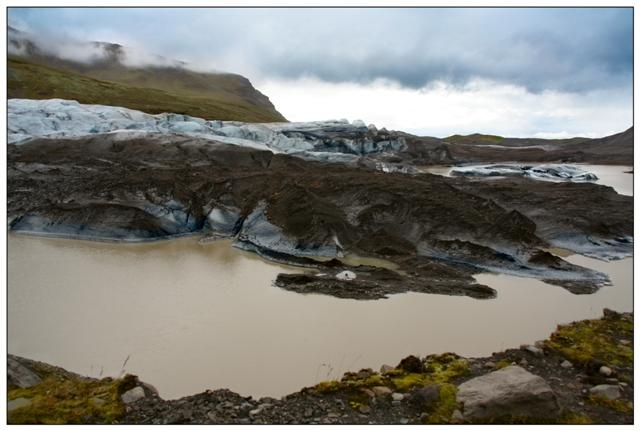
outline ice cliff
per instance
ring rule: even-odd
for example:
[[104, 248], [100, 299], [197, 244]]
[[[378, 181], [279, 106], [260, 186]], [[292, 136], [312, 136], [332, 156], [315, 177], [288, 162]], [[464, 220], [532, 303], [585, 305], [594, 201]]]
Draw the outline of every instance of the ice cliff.
[[40, 100], [22, 99], [9, 99], [8, 104], [8, 143], [19, 144], [34, 138], [75, 138], [94, 134], [113, 133], [120, 135], [124, 138], [151, 133], [156, 134], [181, 134], [236, 145], [329, 161], [346, 161], [370, 154], [399, 151], [406, 147], [404, 138], [383, 130], [379, 131], [373, 126], [366, 126], [360, 119], [350, 123], [346, 120], [287, 123], [245, 123], [233, 121], [212, 121], [180, 114], [166, 113], [155, 115], [120, 107], [82, 104], [75, 101], [59, 99]]

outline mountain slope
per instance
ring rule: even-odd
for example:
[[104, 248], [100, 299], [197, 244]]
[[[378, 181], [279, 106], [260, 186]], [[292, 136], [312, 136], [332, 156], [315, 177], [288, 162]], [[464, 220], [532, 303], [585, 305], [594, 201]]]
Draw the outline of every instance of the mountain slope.
[[198, 73], [185, 68], [183, 63], [156, 56], [145, 64], [131, 65], [127, 59], [128, 51], [120, 45], [100, 42], [76, 43], [79, 47], [95, 53], [84, 61], [66, 59], [44, 50], [26, 33], [9, 28], [8, 98], [33, 98], [40, 99], [53, 97], [77, 100], [82, 103], [107, 104], [142, 110], [150, 113], [175, 112], [210, 119], [252, 122], [264, 122], [287, 121], [270, 102], [268, 98], [253, 87], [249, 80], [240, 75], [227, 73]]

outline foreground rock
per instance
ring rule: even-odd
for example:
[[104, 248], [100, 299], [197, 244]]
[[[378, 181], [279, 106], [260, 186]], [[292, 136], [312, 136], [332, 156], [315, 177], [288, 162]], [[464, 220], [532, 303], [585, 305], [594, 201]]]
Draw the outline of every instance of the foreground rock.
[[540, 377], [533, 374], [518, 366], [509, 366], [503, 369], [472, 379], [459, 386], [457, 398], [462, 405], [463, 419], [468, 420], [495, 418], [510, 416], [520, 418], [539, 417], [542, 411], [546, 417], [554, 417], [560, 415], [560, 409], [555, 395], [548, 383]]
[[[8, 146], [8, 215], [11, 231], [74, 238], [123, 241], [150, 240], [197, 234], [213, 238], [234, 237], [234, 245], [269, 259], [318, 269], [302, 277], [280, 277], [276, 284], [292, 291], [320, 293], [359, 299], [375, 299], [403, 291], [464, 295], [482, 298], [494, 297], [494, 290], [477, 284], [472, 276], [485, 270], [538, 278], [563, 287], [577, 294], [591, 293], [609, 282], [605, 274], [571, 264], [543, 250], [553, 245], [604, 258], [630, 256], [633, 246], [633, 197], [617, 195], [612, 189], [591, 184], [533, 182], [515, 178], [499, 182], [482, 182], [436, 176], [383, 173], [366, 166], [349, 166], [313, 161], [179, 135], [122, 136], [115, 134], [98, 134], [76, 139], [42, 139]], [[336, 131], [325, 143], [338, 142], [346, 131]], [[340, 279], [345, 270], [356, 277]], [[374, 265], [356, 258], [377, 259]]]
[[[213, 390], [175, 400], [163, 400], [156, 392], [133, 376], [116, 379], [88, 379], [49, 365], [10, 355], [9, 359], [37, 374], [42, 382], [27, 389], [9, 385], [9, 423], [243, 424], [367, 424], [488, 423], [633, 424], [633, 352], [631, 346], [618, 350], [621, 340], [631, 339], [633, 332], [633, 314], [607, 311], [602, 319], [583, 321], [560, 327], [549, 339], [539, 343], [541, 355], [526, 348], [510, 349], [485, 358], [463, 358], [451, 353], [423, 357], [411, 356], [404, 359], [395, 367], [387, 366], [381, 374], [369, 369], [346, 373], [341, 380], [324, 382], [278, 399], [265, 397], [258, 400], [223, 389]], [[609, 383], [598, 371], [604, 364], [616, 372], [618, 384]], [[567, 368], [560, 365], [567, 360], [572, 360], [576, 367]]]

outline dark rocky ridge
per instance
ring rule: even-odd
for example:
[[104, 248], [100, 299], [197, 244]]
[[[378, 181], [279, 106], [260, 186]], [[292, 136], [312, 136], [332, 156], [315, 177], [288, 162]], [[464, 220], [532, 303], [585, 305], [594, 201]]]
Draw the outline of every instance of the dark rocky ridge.
[[[541, 258], [541, 247], [558, 245], [581, 252], [622, 254], [631, 252], [632, 218], [632, 197], [618, 195], [610, 188], [589, 184], [550, 184], [518, 179], [490, 183], [429, 175], [386, 174], [363, 167], [321, 163], [176, 135], [126, 139], [112, 135], [96, 135], [72, 140], [37, 139], [18, 146], [8, 145], [8, 217], [12, 231], [102, 240], [150, 240], [197, 233], [212, 236], [235, 236], [235, 245], [280, 261], [332, 269], [329, 276], [311, 280], [292, 277], [280, 277], [278, 285], [293, 290], [335, 294], [340, 289], [347, 297], [374, 298], [407, 290], [489, 297], [495, 294], [492, 289], [475, 284], [471, 274], [488, 270], [541, 278], [566, 287], [574, 293], [591, 293], [608, 280], [606, 275], [555, 259]], [[339, 258], [347, 253], [386, 259], [398, 265], [397, 272], [382, 271], [369, 267], [353, 268], [335, 261], [330, 265], [312, 261], [312, 257]], [[348, 268], [356, 273], [356, 280], [338, 282], [334, 275]]]

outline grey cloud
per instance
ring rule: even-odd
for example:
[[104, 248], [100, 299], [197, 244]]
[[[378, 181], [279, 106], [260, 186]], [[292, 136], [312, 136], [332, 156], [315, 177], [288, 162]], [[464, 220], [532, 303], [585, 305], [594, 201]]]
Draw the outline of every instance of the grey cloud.
[[497, 9], [479, 8], [475, 9], [117, 9], [88, 9], [66, 14], [58, 9], [10, 10], [9, 17], [28, 24], [32, 28], [65, 28], [68, 33], [83, 37], [118, 36], [142, 49], [189, 62], [193, 67], [232, 71], [255, 77], [288, 79], [310, 75], [331, 82], [369, 82], [376, 79], [394, 80], [404, 87], [419, 88], [439, 80], [462, 85], [476, 77], [524, 86], [531, 91], [555, 90], [577, 92], [596, 89], [631, 86], [632, 69], [632, 9]]

